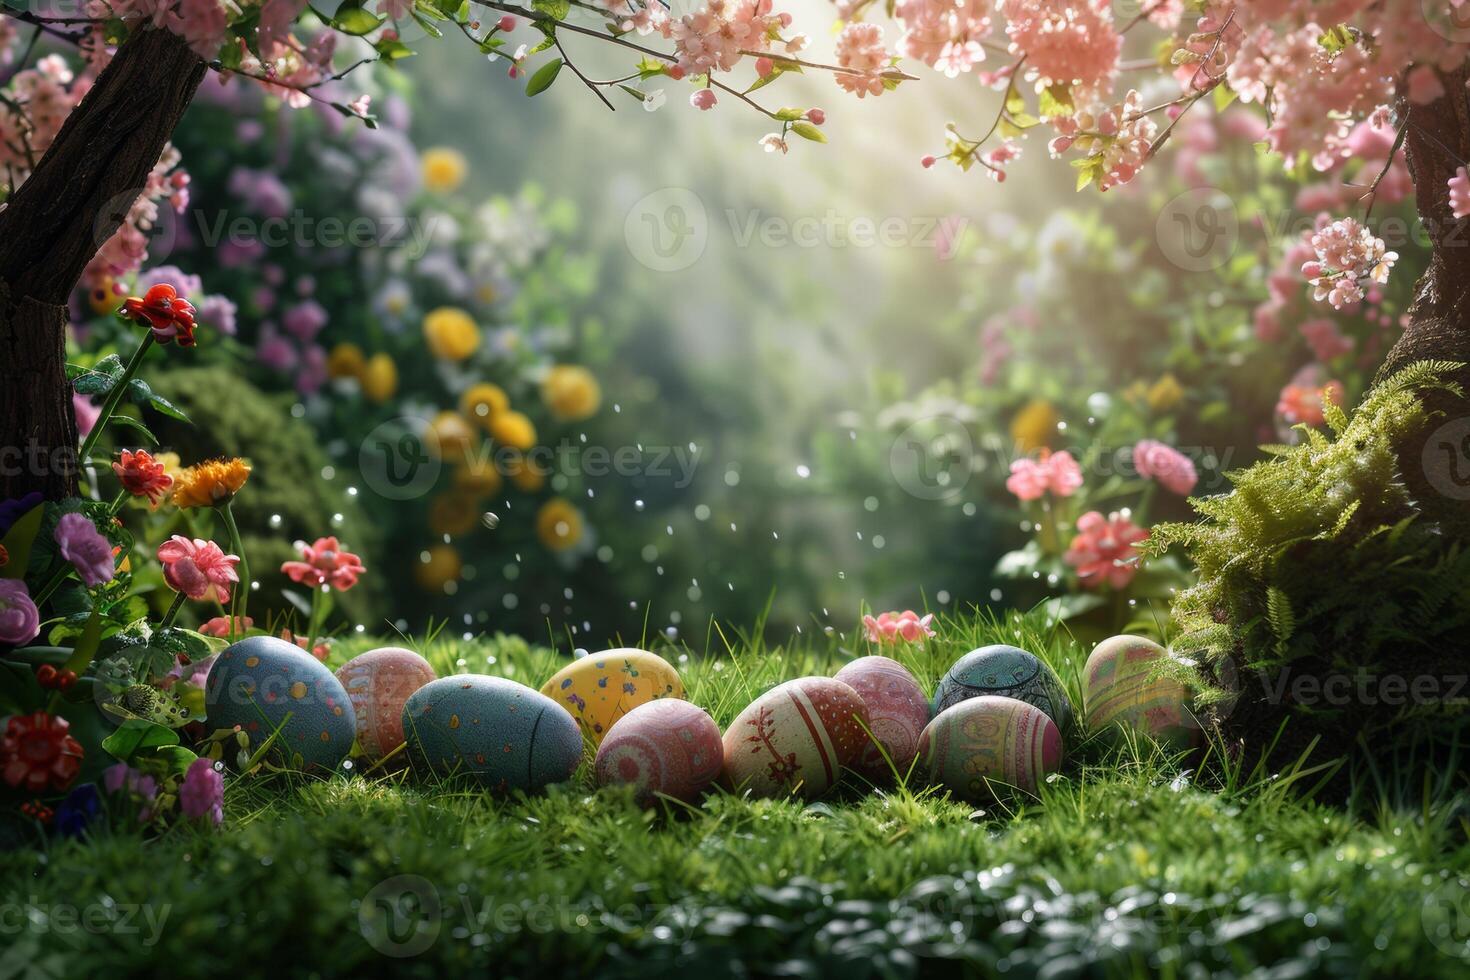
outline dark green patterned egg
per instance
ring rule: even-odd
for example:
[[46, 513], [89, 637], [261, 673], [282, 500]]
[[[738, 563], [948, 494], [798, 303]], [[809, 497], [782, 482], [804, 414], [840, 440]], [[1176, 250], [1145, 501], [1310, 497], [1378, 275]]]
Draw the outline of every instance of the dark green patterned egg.
[[403, 710], [403, 729], [411, 766], [420, 772], [449, 776], [468, 776], [489, 789], [535, 791], [570, 778], [583, 758], [583, 738], [571, 715], [551, 699], [522, 684], [502, 678], [479, 675], [457, 675], [432, 681], [411, 694]]
[[205, 690], [207, 723], [212, 730], [238, 727], [249, 736], [252, 753], [279, 729], [272, 753], [277, 761], [293, 768], [319, 772], [335, 770], [351, 752], [357, 727], [352, 706], [340, 682], [326, 666], [295, 645], [274, 637], [254, 636], [230, 645], [218, 655], [210, 670]]
[[979, 696], [1009, 697], [1029, 703], [1045, 712], [1065, 736], [1071, 729], [1074, 713], [1060, 681], [1049, 667], [1033, 654], [1010, 645], [991, 645], [974, 650], [959, 658], [939, 682], [934, 695], [934, 711], [936, 715], [961, 702]]

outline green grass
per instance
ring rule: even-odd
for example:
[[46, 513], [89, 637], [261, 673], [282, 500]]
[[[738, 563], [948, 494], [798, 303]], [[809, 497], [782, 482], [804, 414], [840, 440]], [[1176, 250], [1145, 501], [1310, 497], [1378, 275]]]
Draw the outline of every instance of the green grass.
[[[949, 972], [1014, 976], [1380, 975], [1463, 976], [1470, 967], [1470, 806], [1463, 791], [1413, 773], [1400, 774], [1390, 795], [1359, 791], [1347, 807], [1326, 807], [1300, 799], [1320, 770], [1252, 774], [1168, 754], [1147, 741], [1094, 739], [1072, 747], [1067, 767], [1030, 798], [975, 809], [914, 785], [877, 791], [850, 782], [819, 804], [748, 800], [717, 792], [698, 808], [640, 811], [623, 792], [594, 790], [584, 768], [576, 780], [537, 798], [496, 799], [455, 785], [344, 775], [326, 781], [281, 774], [230, 783], [225, 827], [211, 834], [182, 828], [152, 840], [109, 834], [0, 854], [0, 979], [33, 968], [42, 976], [164, 969], [171, 975], [403, 974], [441, 977], [471, 969], [502, 977], [583, 972], [622, 976], [837, 975], [851, 978]], [[691, 696], [725, 724], [762, 690], [787, 677], [831, 672], [858, 652], [827, 636], [786, 650], [715, 636], [724, 656], [704, 658], [661, 650], [681, 668]], [[983, 642], [1013, 642], [1046, 655], [1075, 696], [1083, 650], [1019, 617], [1003, 625], [969, 619], [944, 623], [939, 639], [905, 658], [928, 689], [954, 657]], [[436, 641], [423, 650], [439, 669], [496, 673], [536, 685], [563, 661], [516, 639]], [[92, 928], [63, 928], [67, 907], [95, 916]]]

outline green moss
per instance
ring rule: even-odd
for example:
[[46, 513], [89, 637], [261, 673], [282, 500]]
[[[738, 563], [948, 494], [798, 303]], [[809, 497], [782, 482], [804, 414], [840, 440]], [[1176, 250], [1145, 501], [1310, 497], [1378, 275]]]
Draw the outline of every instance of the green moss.
[[[251, 599], [251, 616], [264, 625], [263, 615], [283, 616], [295, 610], [281, 598], [283, 588], [303, 592], [278, 572], [282, 562], [298, 557], [293, 542], [335, 534], [347, 548], [368, 556], [378, 553], [379, 534], [346, 491], [347, 479], [324, 480], [322, 474], [329, 461], [310, 426], [290, 416], [291, 396], [267, 395], [235, 373], [222, 368], [174, 370], [161, 374], [152, 386], [186, 411], [194, 424], [170, 423], [155, 428], [165, 447], [177, 452], [185, 465], [218, 456], [241, 456], [253, 464], [250, 481], [233, 506], [253, 575], [261, 584]], [[383, 593], [381, 584], [369, 573], [351, 591], [337, 595], [339, 616], [382, 626]]]

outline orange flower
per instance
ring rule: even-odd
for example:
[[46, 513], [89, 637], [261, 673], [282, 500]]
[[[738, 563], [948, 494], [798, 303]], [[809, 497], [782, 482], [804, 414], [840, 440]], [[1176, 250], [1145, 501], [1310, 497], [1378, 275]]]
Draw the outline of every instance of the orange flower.
[[207, 461], [185, 469], [178, 474], [172, 498], [175, 504], [182, 508], [207, 507], [217, 507], [229, 502], [245, 484], [251, 471], [250, 463], [238, 458]]
[[151, 454], [143, 450], [133, 452], [125, 450], [120, 453], [118, 461], [112, 463], [112, 468], [125, 490], [133, 496], [145, 497], [156, 507], [160, 496], [172, 486], [174, 481], [167, 473], [163, 464], [155, 460]]

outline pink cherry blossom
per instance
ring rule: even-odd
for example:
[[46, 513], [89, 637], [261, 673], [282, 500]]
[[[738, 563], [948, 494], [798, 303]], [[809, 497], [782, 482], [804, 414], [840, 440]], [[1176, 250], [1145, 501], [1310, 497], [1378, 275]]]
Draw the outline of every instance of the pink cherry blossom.
[[1069, 497], [1084, 483], [1080, 466], [1068, 451], [1053, 452], [1043, 449], [1037, 459], [1025, 457], [1012, 461], [1010, 468], [1010, 475], [1006, 482], [1007, 489], [1023, 502], [1036, 500], [1048, 492], [1060, 498]]
[[1172, 492], [1185, 497], [1192, 492], [1197, 482], [1196, 468], [1189, 458], [1175, 449], [1157, 440], [1143, 440], [1136, 444], [1133, 451], [1134, 464], [1140, 476], [1154, 480]]
[[847, 25], [839, 36], [836, 45], [836, 57], [838, 65], [861, 73], [838, 73], [834, 75], [835, 82], [845, 90], [863, 98], [868, 95], [879, 96], [885, 91], [879, 72], [888, 64], [889, 56], [883, 45], [883, 29], [878, 25], [860, 22]]
[[690, 103], [693, 107], [702, 111], [707, 111], [711, 109], [716, 105], [717, 99], [714, 90], [710, 88], [702, 88], [695, 91], [690, 98]]
[[1460, 218], [1470, 217], [1470, 171], [1464, 166], [1460, 166], [1448, 183], [1450, 207], [1455, 218]]
[[936, 635], [930, 627], [934, 618], [933, 614], [927, 614], [921, 617], [910, 609], [900, 612], [885, 612], [876, 617], [866, 614], [862, 620], [868, 640], [875, 643], [894, 644], [901, 640], [910, 643], [920, 642]]
[[1064, 555], [1065, 561], [1076, 569], [1081, 584], [1087, 588], [1099, 588], [1106, 585], [1114, 589], [1124, 589], [1137, 573], [1139, 553], [1135, 546], [1148, 537], [1148, 531], [1133, 524], [1125, 514], [1116, 511], [1104, 517], [1099, 511], [1089, 511], [1077, 520], [1078, 533]]
[[1310, 241], [1316, 257], [1302, 264], [1301, 273], [1314, 288], [1313, 297], [1317, 302], [1328, 301], [1336, 310], [1352, 306], [1363, 300], [1365, 283], [1385, 284], [1399, 254], [1387, 250], [1383, 240], [1376, 237], [1353, 217], [1334, 221], [1323, 219]]

